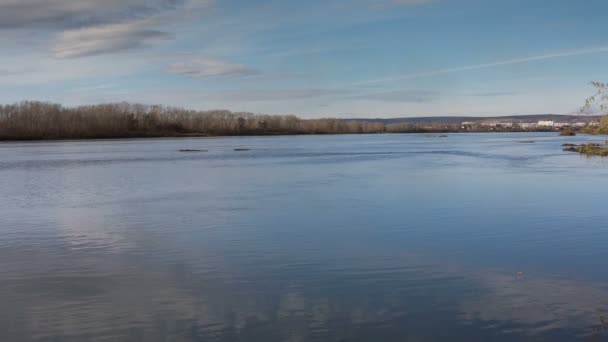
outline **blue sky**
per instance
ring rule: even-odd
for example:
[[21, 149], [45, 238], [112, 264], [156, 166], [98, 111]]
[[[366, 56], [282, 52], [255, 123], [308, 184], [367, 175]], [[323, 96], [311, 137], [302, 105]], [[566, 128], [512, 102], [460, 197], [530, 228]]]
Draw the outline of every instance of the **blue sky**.
[[210, 0], [0, 0], [0, 102], [7, 103], [28, 99], [51, 101], [71, 105], [123, 101], [170, 105], [198, 109], [223, 109], [280, 114], [296, 114], [303, 117], [383, 117], [451, 115], [491, 115], [576, 112], [592, 89], [587, 82], [607, 79], [608, 36], [606, 32], [607, 1], [595, 0], [349, 0], [306, 1]]

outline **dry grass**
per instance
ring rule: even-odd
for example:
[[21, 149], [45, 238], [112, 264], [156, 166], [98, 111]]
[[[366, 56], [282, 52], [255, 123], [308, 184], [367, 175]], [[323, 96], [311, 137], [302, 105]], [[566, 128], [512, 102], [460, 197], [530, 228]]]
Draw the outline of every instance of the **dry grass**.
[[571, 146], [564, 149], [564, 151], [575, 152], [583, 154], [589, 156], [595, 156], [608, 157], [608, 145], [603, 145], [595, 143], [587, 143], [589, 144], [584, 144], [576, 146]]

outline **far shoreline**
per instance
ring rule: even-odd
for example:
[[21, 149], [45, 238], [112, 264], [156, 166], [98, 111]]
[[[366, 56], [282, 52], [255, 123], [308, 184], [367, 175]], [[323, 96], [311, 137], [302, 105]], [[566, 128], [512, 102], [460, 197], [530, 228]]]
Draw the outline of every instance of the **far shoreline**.
[[[146, 140], [157, 140], [172, 139], [179, 140], [191, 138], [246, 138], [269, 137], [288, 137], [293, 136], [297, 137], [316, 136], [363, 136], [386, 135], [431, 135], [435, 137], [442, 135], [455, 134], [462, 135], [485, 134], [513, 134], [536, 133], [554, 133], [559, 136], [560, 131], [537, 130], [537, 131], [447, 131], [407, 132], [386, 132], [364, 133], [322, 133], [266, 134], [221, 135], [197, 134], [173, 135], [141, 135], [102, 137], [92, 137], [74, 138], [62, 137], [50, 138], [46, 137], [42, 138], [18, 138], [14, 139], [0, 138], [0, 144], [16, 143], [57, 142], [103, 141]], [[593, 136], [597, 134], [582, 132], [576, 134]]]
[[125, 102], [74, 107], [65, 107], [59, 104], [34, 101], [26, 101], [9, 105], [0, 105], [0, 142], [35, 141], [133, 139], [229, 137], [286, 136], [313, 135], [376, 134], [444, 134], [467, 133], [560, 132], [567, 130], [577, 133], [596, 131], [600, 121], [599, 117], [546, 114], [499, 117], [415, 117], [380, 119], [317, 118], [311, 119], [290, 115], [271, 115], [223, 110], [200, 111], [156, 105], [152, 106]]

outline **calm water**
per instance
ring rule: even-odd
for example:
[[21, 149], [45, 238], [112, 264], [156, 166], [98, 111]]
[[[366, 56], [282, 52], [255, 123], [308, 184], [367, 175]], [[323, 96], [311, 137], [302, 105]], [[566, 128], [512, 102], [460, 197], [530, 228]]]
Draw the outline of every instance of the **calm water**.
[[[560, 151], [562, 142], [596, 141], [598, 137], [566, 137], [537, 133], [525, 134], [378, 135], [132, 140], [0, 144], [0, 341], [506, 341], [602, 341], [608, 339], [608, 161]], [[180, 148], [208, 148], [208, 153], [177, 153]], [[253, 148], [248, 152], [234, 152], [237, 147]]]

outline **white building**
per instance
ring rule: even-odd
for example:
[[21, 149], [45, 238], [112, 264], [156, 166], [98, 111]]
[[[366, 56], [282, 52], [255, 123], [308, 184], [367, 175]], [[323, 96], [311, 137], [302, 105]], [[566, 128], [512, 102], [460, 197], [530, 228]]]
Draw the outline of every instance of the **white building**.
[[548, 120], [541, 120], [540, 122], [539, 120], [537, 125], [540, 127], [554, 127], [554, 121]]
[[536, 128], [537, 124], [535, 123], [527, 123], [523, 122], [518, 124], [521, 129], [523, 129], [527, 130]]

